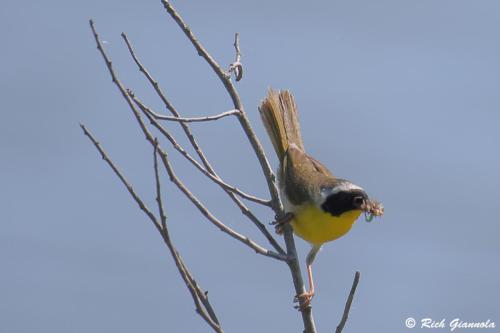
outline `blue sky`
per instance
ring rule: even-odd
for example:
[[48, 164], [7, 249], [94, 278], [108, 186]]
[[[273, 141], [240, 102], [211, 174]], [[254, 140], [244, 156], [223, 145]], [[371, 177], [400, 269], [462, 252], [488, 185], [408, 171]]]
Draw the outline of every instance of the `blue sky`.
[[[355, 270], [361, 271], [361, 279], [345, 332], [360, 332], [375, 328], [388, 332], [403, 332], [406, 317], [499, 322], [500, 270], [498, 260], [500, 157], [496, 144], [500, 139], [500, 94], [500, 4], [495, 1], [358, 1], [300, 2], [173, 2], [202, 42], [222, 65], [233, 61], [233, 34], [240, 31], [245, 77], [237, 85], [249, 116], [274, 165], [278, 166], [256, 109], [268, 87], [292, 90], [298, 104], [306, 149], [340, 177], [351, 179], [385, 204], [387, 214], [369, 225], [360, 219], [347, 236], [324, 247], [315, 264], [317, 295], [312, 303], [319, 332], [333, 331], [339, 320]], [[149, 105], [162, 112], [162, 104], [131, 61], [119, 34], [126, 31], [142, 59], [184, 117], [214, 114], [233, 108], [221, 84], [165, 12], [160, 1], [67, 1], [25, 2], [5, 0], [0, 11], [2, 120], [0, 124], [0, 260], [3, 268], [0, 277], [0, 332], [135, 332], [139, 331], [206, 332], [209, 328], [193, 313], [194, 306], [160, 237], [80, 131], [79, 121], [88, 125], [149, 205], [154, 205], [151, 148], [144, 140], [122, 98], [114, 87], [92, 40], [87, 19], [93, 18], [121, 79]], [[301, 320], [292, 306], [293, 290], [287, 266], [255, 254], [218, 231], [163, 177], [166, 206], [172, 237], [202, 287], [206, 288], [226, 332], [268, 332], [300, 331]], [[268, 198], [263, 177], [249, 145], [236, 120], [228, 117], [215, 123], [191, 125], [221, 177], [247, 192]], [[226, 195], [203, 177], [166, 144], [177, 173], [216, 215], [230, 226], [264, 244], [265, 240], [228, 200]], [[264, 222], [272, 220], [271, 211], [250, 205]], [[189, 145], [175, 124], [167, 124], [182, 144]], [[302, 259], [309, 245], [296, 240]]]

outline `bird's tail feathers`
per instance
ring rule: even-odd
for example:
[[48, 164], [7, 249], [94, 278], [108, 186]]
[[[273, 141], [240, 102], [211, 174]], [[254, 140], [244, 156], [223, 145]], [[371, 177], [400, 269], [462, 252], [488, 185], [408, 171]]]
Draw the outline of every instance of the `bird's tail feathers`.
[[298, 118], [298, 112], [293, 95], [288, 91], [275, 91], [270, 89], [266, 98], [261, 103], [259, 107], [259, 111], [263, 122], [278, 157], [281, 161], [290, 145], [294, 144], [304, 152], [304, 148]]

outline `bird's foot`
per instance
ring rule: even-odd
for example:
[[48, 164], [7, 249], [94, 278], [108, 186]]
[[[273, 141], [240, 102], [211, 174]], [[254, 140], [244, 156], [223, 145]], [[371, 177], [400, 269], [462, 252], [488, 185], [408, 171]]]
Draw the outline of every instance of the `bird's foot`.
[[311, 301], [314, 296], [314, 292], [315, 291], [311, 290], [295, 296], [294, 299], [294, 303], [299, 303], [293, 307], [297, 309], [302, 312], [303, 311], [307, 308], [311, 307]]
[[283, 234], [284, 230], [284, 228], [283, 230], [285, 224], [290, 223], [294, 216], [294, 214], [290, 212], [289, 212], [279, 218], [277, 217], [276, 216], [276, 220], [270, 224], [275, 226], [275, 232], [280, 235]]

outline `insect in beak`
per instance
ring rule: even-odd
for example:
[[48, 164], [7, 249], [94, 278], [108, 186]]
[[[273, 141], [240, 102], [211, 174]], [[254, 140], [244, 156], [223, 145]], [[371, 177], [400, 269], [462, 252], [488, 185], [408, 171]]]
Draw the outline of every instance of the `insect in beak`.
[[367, 222], [371, 222], [375, 216], [382, 216], [384, 213], [384, 209], [383, 205], [379, 202], [372, 200], [369, 199], [365, 201], [361, 208], [364, 210], [365, 217], [365, 221]]

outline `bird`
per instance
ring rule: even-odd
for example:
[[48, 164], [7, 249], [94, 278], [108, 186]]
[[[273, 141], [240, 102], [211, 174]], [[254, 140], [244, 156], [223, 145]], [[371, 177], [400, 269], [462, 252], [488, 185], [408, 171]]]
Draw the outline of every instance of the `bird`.
[[371, 199], [363, 188], [346, 179], [336, 177], [320, 162], [306, 153], [300, 129], [298, 110], [293, 95], [287, 90], [277, 91], [269, 89], [268, 95], [260, 104], [258, 108], [263, 123], [279, 160], [277, 175], [279, 193], [285, 214], [274, 222], [277, 233], [282, 233], [285, 224], [289, 222], [295, 234], [312, 245], [306, 259], [309, 287], [304, 293], [295, 296], [294, 301], [300, 304], [297, 308], [302, 311], [309, 306], [315, 293], [312, 269], [312, 265], [323, 244], [337, 239], [348, 233], [356, 220], [364, 212], [368, 222], [375, 216], [383, 216], [384, 208], [380, 202]]

